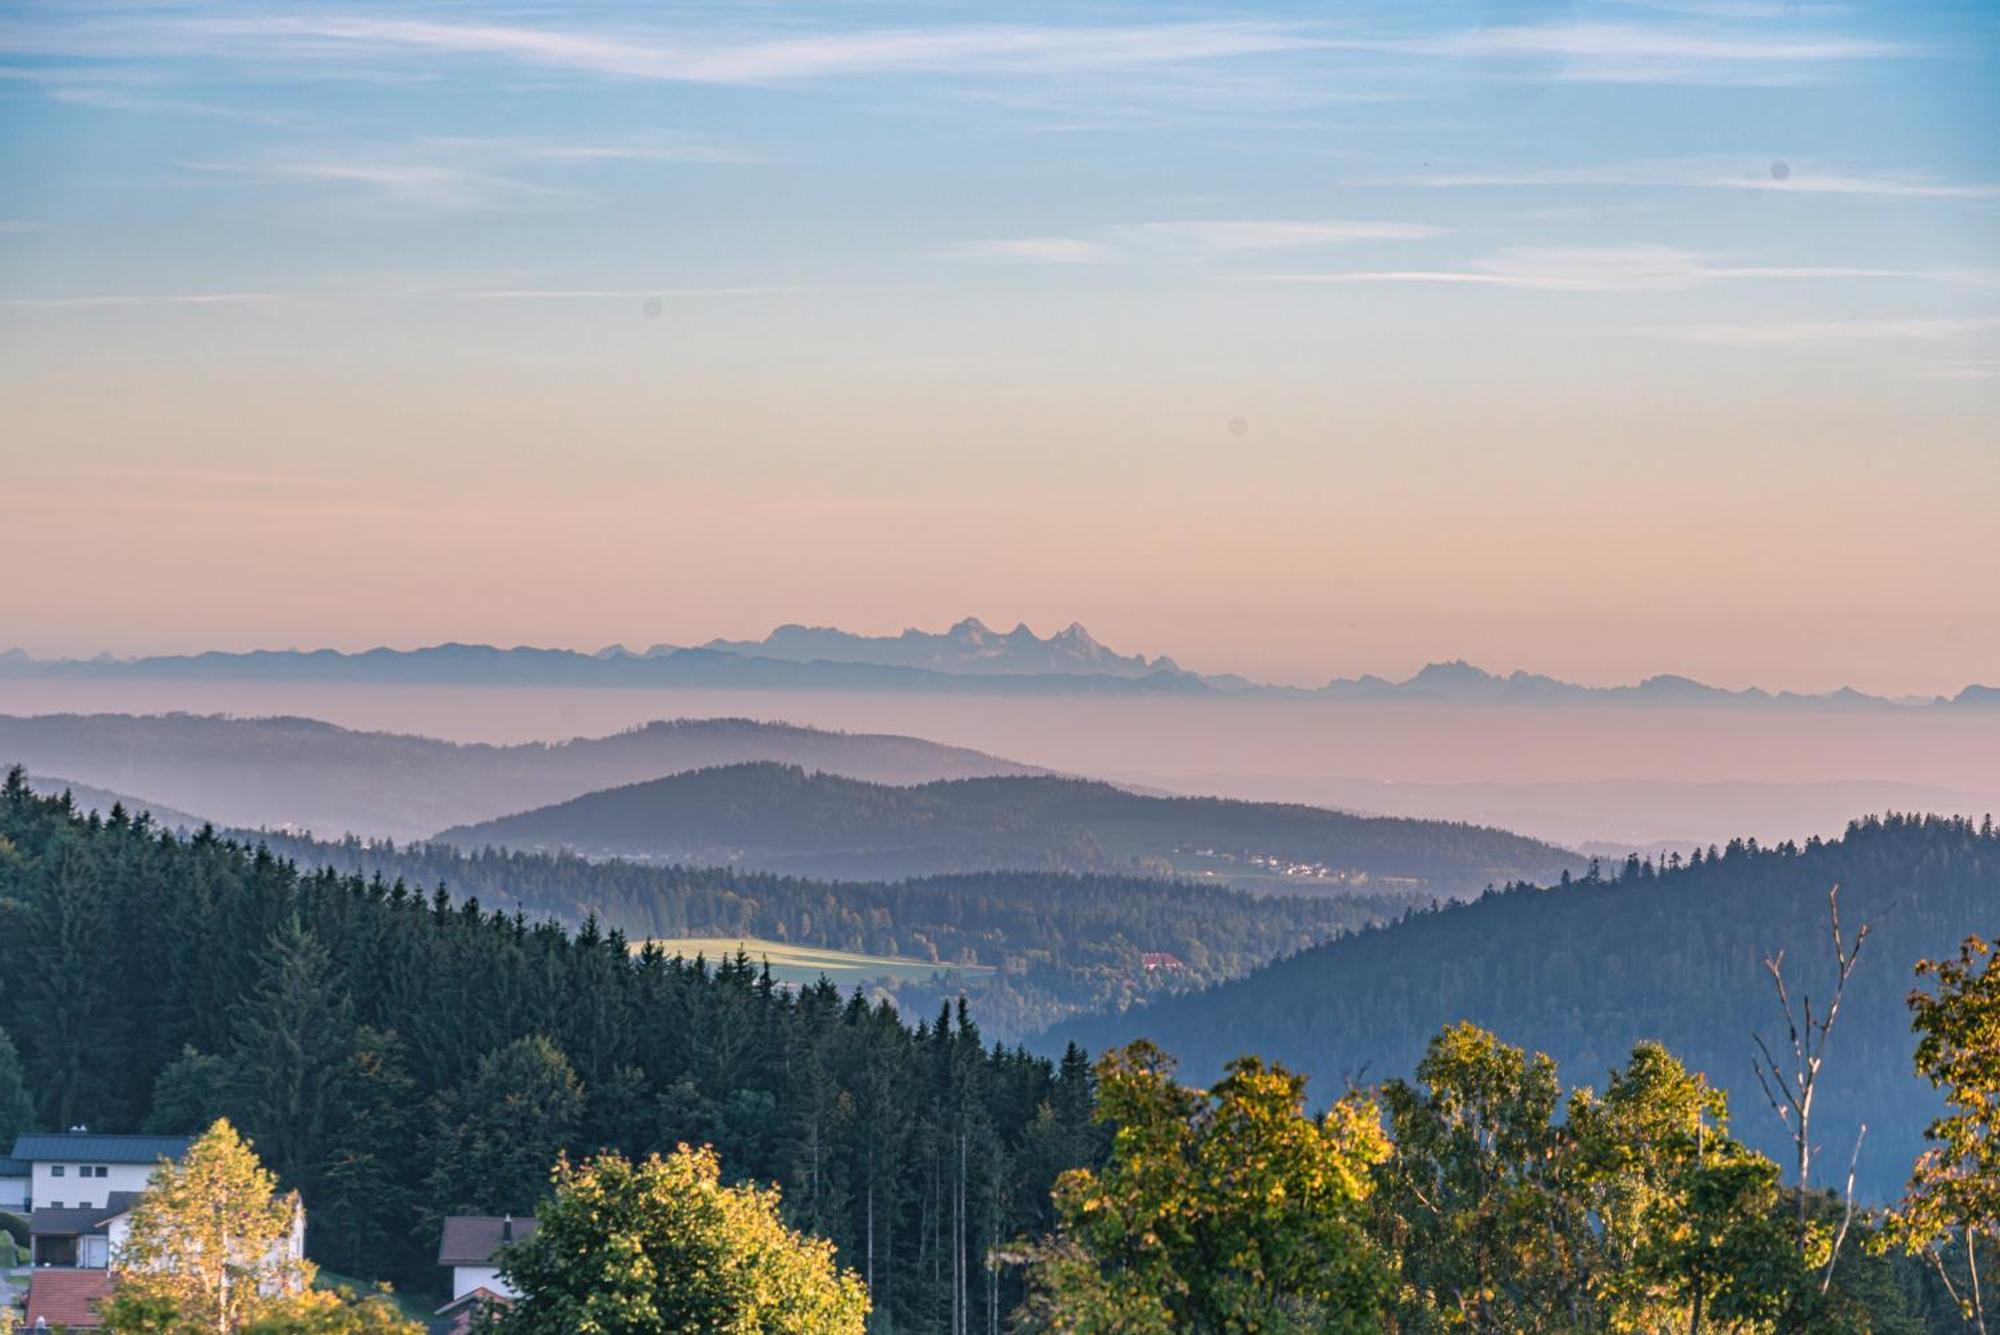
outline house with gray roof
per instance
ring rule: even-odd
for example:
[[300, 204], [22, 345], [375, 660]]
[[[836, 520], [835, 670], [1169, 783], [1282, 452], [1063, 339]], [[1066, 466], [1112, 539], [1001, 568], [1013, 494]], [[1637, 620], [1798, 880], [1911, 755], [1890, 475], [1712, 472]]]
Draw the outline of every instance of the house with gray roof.
[[142, 1135], [105, 1135], [78, 1129], [65, 1132], [23, 1134], [17, 1138], [7, 1159], [27, 1165], [23, 1209], [95, 1209], [107, 1205], [114, 1193], [139, 1193], [147, 1187], [154, 1169], [162, 1162], [181, 1159], [192, 1142], [186, 1137]]

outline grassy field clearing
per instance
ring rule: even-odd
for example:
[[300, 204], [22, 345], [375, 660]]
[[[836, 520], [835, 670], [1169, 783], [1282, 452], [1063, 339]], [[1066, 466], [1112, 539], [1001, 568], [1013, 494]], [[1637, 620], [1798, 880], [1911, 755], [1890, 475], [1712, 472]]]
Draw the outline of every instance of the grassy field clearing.
[[996, 971], [993, 966], [938, 963], [906, 957], [879, 956], [754, 938], [659, 938], [653, 941], [669, 954], [694, 958], [698, 953], [712, 964], [735, 954], [740, 947], [753, 961], [768, 963], [775, 978], [787, 983], [810, 984], [823, 975], [842, 986], [888, 978], [899, 981], [924, 980], [939, 972], [954, 973], [968, 980], [988, 977]]

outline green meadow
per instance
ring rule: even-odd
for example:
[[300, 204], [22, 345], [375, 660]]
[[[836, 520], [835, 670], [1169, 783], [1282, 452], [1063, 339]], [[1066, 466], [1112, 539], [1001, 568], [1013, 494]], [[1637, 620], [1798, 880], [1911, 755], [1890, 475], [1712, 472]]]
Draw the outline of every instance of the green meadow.
[[889, 978], [898, 981], [921, 981], [939, 973], [953, 973], [967, 979], [984, 978], [996, 972], [994, 966], [942, 963], [906, 957], [874, 955], [753, 938], [655, 938], [652, 943], [673, 954], [692, 959], [699, 954], [712, 964], [735, 955], [739, 948], [754, 961], [768, 964], [774, 977], [786, 983], [809, 984], [823, 976], [843, 986]]

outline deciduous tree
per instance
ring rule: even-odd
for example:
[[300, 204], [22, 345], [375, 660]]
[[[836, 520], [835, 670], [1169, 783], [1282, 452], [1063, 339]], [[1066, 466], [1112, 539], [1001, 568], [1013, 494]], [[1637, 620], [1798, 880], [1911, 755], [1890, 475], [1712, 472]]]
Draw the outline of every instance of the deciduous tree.
[[723, 1184], [715, 1152], [681, 1146], [674, 1154], [633, 1163], [616, 1152], [557, 1168], [554, 1197], [540, 1208], [538, 1232], [503, 1255], [502, 1273], [523, 1295], [501, 1323], [513, 1335], [666, 1335], [670, 1332], [705, 1331], [741, 1335], [861, 1335], [869, 1305], [858, 1276], [837, 1266], [832, 1244], [793, 1231], [782, 1222], [776, 1190]]
[[296, 1193], [280, 1193], [276, 1179], [226, 1120], [219, 1120], [195, 1141], [179, 1163], [162, 1163], [132, 1209], [128, 1236], [111, 1261], [117, 1292], [107, 1307], [107, 1324], [116, 1330], [125, 1324], [144, 1329], [142, 1313], [171, 1312], [175, 1324], [165, 1329], [225, 1335], [241, 1332], [311, 1286], [316, 1267], [294, 1254], [292, 1243], [301, 1222], [301, 1203]]

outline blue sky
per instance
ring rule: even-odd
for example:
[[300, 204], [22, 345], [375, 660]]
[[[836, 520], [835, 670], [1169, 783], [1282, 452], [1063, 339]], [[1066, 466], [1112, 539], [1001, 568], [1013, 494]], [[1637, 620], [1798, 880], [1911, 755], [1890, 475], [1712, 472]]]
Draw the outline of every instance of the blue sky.
[[[2000, 566], [1975, 517], [2000, 497], [1993, 424], [2000, 373], [2000, 5], [1720, 1], [1467, 5], [35, 4], [0, 15], [0, 378], [20, 426], [1, 447], [22, 534], [85, 546], [84, 598], [12, 608], [23, 643], [63, 651], [204, 642], [514, 638], [577, 642], [759, 632], [770, 620], [1087, 622], [1136, 648], [1280, 674], [1397, 667], [1439, 651], [1616, 675], [1629, 663], [1579, 645], [1664, 610], [1696, 621], [1695, 661], [1712, 675], [1944, 680], [2000, 656], [2000, 632], [1966, 627], [1945, 590]], [[205, 545], [201, 486], [288, 514], [264, 573]], [[1800, 636], [1854, 599], [1924, 584], [1938, 594], [1832, 645]], [[358, 589], [329, 586], [312, 560], [357, 532], [398, 551]], [[740, 534], [785, 535], [698, 592], [668, 578]], [[1552, 534], [1567, 525], [1642, 539], [1603, 570], [1576, 570]], [[1065, 535], [1025, 562], [980, 555], [1038, 512]], [[161, 616], [164, 594], [207, 588], [236, 610]], [[1880, 637], [1922, 638], [1919, 662], [1869, 647]], [[1800, 618], [1781, 632], [1748, 629], [1777, 606]]]

